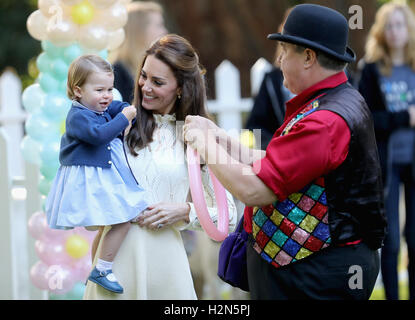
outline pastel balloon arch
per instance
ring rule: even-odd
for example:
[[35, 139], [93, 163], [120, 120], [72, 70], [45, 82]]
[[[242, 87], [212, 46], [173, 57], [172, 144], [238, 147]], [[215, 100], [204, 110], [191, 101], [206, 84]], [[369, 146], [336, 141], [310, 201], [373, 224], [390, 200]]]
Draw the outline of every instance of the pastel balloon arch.
[[[59, 150], [61, 137], [65, 131], [65, 119], [72, 102], [66, 96], [67, 75], [69, 66], [73, 60], [85, 53], [95, 53], [107, 60], [109, 51], [116, 49], [122, 44], [125, 38], [124, 27], [128, 18], [126, 5], [132, 0], [38, 0], [38, 10], [31, 13], [27, 20], [27, 28], [30, 35], [41, 43], [42, 51], [37, 58], [36, 63], [40, 73], [35, 82], [24, 90], [22, 96], [22, 103], [28, 115], [25, 125], [26, 134], [21, 143], [21, 150], [25, 160], [39, 166], [40, 174], [38, 189], [44, 198], [48, 195], [52, 181], [59, 167]], [[40, 211], [32, 214], [28, 224], [30, 234], [36, 239], [35, 250], [40, 260], [33, 265], [30, 271], [30, 277], [33, 284], [40, 289], [48, 290], [52, 299], [80, 299], [84, 288], [84, 284], [91, 266], [90, 248], [95, 232], [89, 232], [80, 227], [69, 231], [52, 230], [47, 225], [44, 212]], [[114, 100], [122, 100], [120, 93], [115, 89]]]

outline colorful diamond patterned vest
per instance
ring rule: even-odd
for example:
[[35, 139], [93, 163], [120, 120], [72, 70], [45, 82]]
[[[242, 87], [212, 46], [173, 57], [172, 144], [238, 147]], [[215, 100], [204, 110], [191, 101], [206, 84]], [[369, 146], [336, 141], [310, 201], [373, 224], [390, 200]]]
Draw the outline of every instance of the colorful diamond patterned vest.
[[[324, 178], [318, 178], [298, 192], [291, 194], [285, 201], [277, 201], [266, 207], [259, 208], [255, 207], [253, 210], [253, 236], [255, 240], [254, 248], [261, 256], [266, 261], [276, 267], [284, 266], [304, 258], [329, 246], [331, 241], [328, 220], [328, 210], [325, 189]], [[300, 113], [289, 122], [280, 135], [286, 135], [294, 125], [299, 121], [316, 110], [319, 105], [319, 100], [316, 99], [305, 107]]]

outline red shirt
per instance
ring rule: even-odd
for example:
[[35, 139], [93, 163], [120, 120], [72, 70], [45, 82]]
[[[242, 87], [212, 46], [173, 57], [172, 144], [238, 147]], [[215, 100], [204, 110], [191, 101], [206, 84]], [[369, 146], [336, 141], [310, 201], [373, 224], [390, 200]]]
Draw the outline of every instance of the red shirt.
[[[347, 124], [342, 117], [333, 112], [325, 110], [317, 110], [296, 123], [286, 135], [280, 136], [282, 131], [288, 123], [294, 117], [316, 98], [316, 93], [322, 89], [336, 87], [348, 81], [345, 72], [340, 72], [307, 89], [286, 103], [286, 114], [283, 125], [276, 131], [266, 150], [266, 154], [264, 158], [253, 163], [253, 171], [276, 195], [281, 202], [291, 194], [297, 192], [316, 179], [325, 175], [337, 168], [347, 157], [351, 134]], [[244, 227], [247, 232], [252, 233], [252, 207], [246, 207], [244, 213]]]

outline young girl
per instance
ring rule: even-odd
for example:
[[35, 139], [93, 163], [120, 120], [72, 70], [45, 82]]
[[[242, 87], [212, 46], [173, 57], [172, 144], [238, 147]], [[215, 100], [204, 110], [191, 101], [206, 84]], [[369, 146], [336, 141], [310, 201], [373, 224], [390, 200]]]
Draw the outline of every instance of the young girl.
[[147, 204], [144, 200], [144, 192], [135, 179], [127, 162], [122, 141], [124, 131], [136, 115], [136, 108], [120, 101], [114, 101], [112, 92], [114, 79], [112, 66], [108, 62], [96, 55], [86, 55], [78, 58], [71, 65], [68, 72], [67, 95], [74, 101], [66, 119], [66, 131], [61, 140], [60, 161], [61, 165], [55, 178], [46, 203], [46, 211], [49, 227], [57, 229], [70, 229], [77, 226], [89, 227], [111, 225], [111, 229], [105, 238], [100, 256], [88, 279], [113, 292], [124, 293], [112, 271], [112, 263], [117, 252], [130, 227], [130, 221], [137, 217], [141, 211], [147, 208]]

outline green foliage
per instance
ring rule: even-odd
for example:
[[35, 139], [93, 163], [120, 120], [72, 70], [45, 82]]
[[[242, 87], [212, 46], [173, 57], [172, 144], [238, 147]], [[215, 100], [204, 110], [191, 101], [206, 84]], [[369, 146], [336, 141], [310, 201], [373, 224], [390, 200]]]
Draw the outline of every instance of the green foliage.
[[0, 0], [0, 73], [7, 67], [13, 67], [24, 81], [24, 87], [34, 81], [28, 73], [28, 62], [34, 57], [40, 53], [41, 49], [40, 42], [32, 38], [29, 34], [26, 28], [26, 22], [29, 15], [37, 9], [37, 0]]

